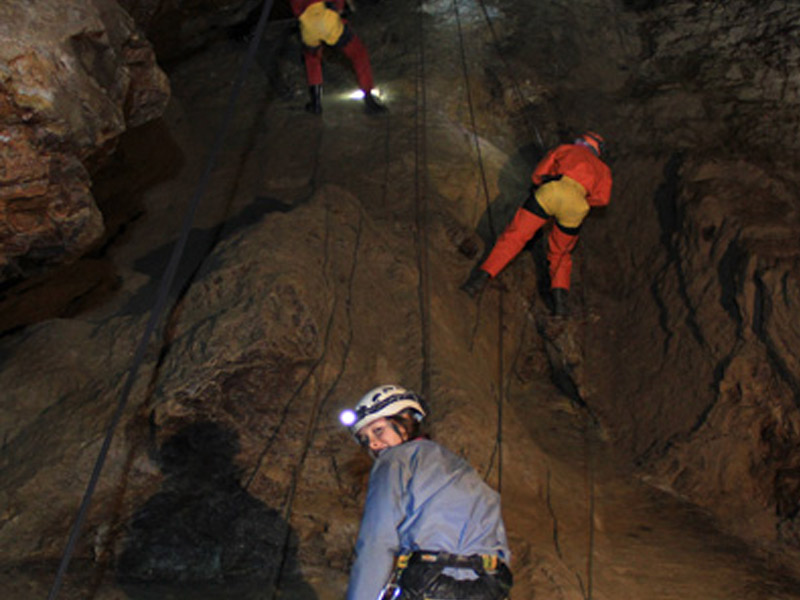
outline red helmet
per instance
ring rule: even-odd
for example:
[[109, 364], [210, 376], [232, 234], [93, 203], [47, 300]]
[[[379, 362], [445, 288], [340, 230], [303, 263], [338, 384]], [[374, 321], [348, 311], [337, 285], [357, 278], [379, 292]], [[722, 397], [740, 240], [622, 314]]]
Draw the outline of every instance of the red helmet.
[[583, 144], [591, 148], [598, 157], [605, 151], [605, 139], [596, 132], [588, 131], [580, 135], [575, 142]]

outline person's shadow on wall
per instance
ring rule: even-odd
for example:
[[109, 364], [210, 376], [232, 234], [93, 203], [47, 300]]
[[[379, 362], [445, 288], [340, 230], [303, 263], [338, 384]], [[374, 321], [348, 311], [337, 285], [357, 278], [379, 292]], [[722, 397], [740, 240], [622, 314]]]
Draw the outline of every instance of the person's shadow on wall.
[[165, 476], [162, 490], [148, 500], [134, 515], [129, 523], [123, 549], [116, 560], [116, 579], [127, 596], [136, 600], [174, 600], [235, 598], [239, 600], [259, 600], [281, 597], [280, 588], [284, 582], [291, 581], [292, 597], [298, 600], [316, 600], [317, 596], [309, 585], [298, 580], [292, 530], [279, 513], [248, 494], [240, 483], [240, 470], [233, 461], [239, 447], [237, 434], [213, 422], [204, 421], [188, 425], [164, 442], [158, 453], [159, 464]]

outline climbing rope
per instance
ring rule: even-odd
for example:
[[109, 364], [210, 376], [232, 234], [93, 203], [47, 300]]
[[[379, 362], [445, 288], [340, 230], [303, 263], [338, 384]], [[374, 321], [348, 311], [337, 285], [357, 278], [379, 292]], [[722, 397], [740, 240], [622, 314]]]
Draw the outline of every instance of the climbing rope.
[[[595, 433], [599, 426], [598, 418], [587, 402], [581, 397], [583, 412], [582, 434], [584, 443], [584, 458], [586, 473], [586, 482], [588, 513], [587, 551], [586, 572], [587, 581], [585, 593], [586, 600], [592, 600], [594, 573], [594, 556], [596, 496], [596, 453], [593, 447], [596, 443]], [[581, 278], [580, 294], [582, 307], [586, 306], [585, 288], [586, 276], [588, 265], [588, 256], [584, 255], [579, 267]], [[581, 325], [581, 343], [582, 353], [587, 347], [586, 318]]]
[[234, 115], [234, 109], [242, 88], [246, 76], [254, 60], [257, 49], [263, 35], [273, 0], [265, 0], [254, 36], [250, 43], [247, 55], [233, 86], [222, 122], [216, 134], [195, 192], [186, 211], [178, 240], [173, 248], [167, 268], [162, 276], [152, 311], [144, 332], [137, 347], [116, 407], [109, 424], [74, 522], [53, 583], [48, 595], [48, 600], [53, 600], [57, 597], [88, 511], [89, 506], [107, 456], [116, 429], [122, 416], [139, 370], [143, 362], [149, 341], [164, 311], [173, 282], [190, 233], [199, 202], [205, 194], [213, 168]]
[[465, 46], [460, 14], [458, 7], [458, 0], [453, 0], [453, 4], [459, 39], [459, 50], [463, 75], [465, 83], [465, 92], [470, 120], [470, 124], [479, 168], [489, 222], [490, 232], [493, 239], [497, 236], [492, 214], [487, 180], [477, 128], [474, 107], [472, 99], [468, 65], [467, 64]]
[[[315, 440], [321, 416], [327, 403], [332, 397], [345, 373], [353, 339], [352, 316], [352, 301], [357, 261], [361, 247], [364, 213], [360, 210], [347, 287], [347, 296], [344, 300], [348, 334], [344, 342], [344, 347], [341, 361], [335, 377], [325, 392], [318, 395], [311, 409], [299, 456], [294, 465], [288, 491], [283, 502], [282, 517], [287, 526], [282, 545], [282, 559], [275, 577], [270, 598], [274, 600], [281, 595], [280, 584], [290, 553], [291, 535], [290, 523], [294, 512], [298, 486], [302, 479], [305, 463]], [[313, 376], [326, 361], [332, 337], [332, 331], [340, 299], [337, 294], [334, 300], [334, 305], [326, 329], [322, 354], [315, 362], [285, 405], [280, 421], [276, 424], [270, 437], [260, 453], [255, 467], [248, 478], [244, 489], [248, 489], [254, 480], [288, 416], [290, 406], [311, 380]], [[386, 139], [384, 143], [384, 154], [386, 162], [382, 187], [382, 204], [385, 209], [389, 177], [388, 158], [391, 146], [391, 121], [387, 116], [386, 123]], [[320, 128], [320, 133], [315, 145], [317, 149], [315, 162], [311, 178], [309, 197], [313, 197], [318, 188], [319, 158], [325, 154], [321, 151], [324, 128]], [[328, 246], [326, 237], [326, 252], [325, 267], [328, 263], [327, 250]]]
[[423, 398], [430, 399], [431, 385], [430, 292], [428, 256], [428, 214], [429, 210], [427, 195], [427, 149], [426, 145], [427, 115], [427, 98], [425, 80], [426, 71], [425, 58], [425, 44], [423, 20], [424, 13], [422, 0], [418, 0], [417, 13], [418, 54], [415, 93], [415, 127], [414, 131], [415, 157], [414, 175], [415, 191], [415, 218], [417, 243], [416, 247], [419, 279], [418, 293], [421, 320], [422, 358], [421, 390]]
[[[584, 424], [583, 431], [587, 481], [588, 511], [588, 530], [586, 572], [587, 581], [586, 588], [582, 590], [585, 598], [591, 600], [593, 589], [594, 544], [595, 483], [596, 458], [591, 446], [592, 442], [589, 429], [597, 424], [597, 419], [589, 407], [584, 402], [583, 407], [589, 412], [584, 417]], [[501, 49], [500, 42], [487, 9], [483, 0], [477, 0], [480, 6], [494, 42], [494, 46], [510, 80], [518, 102], [521, 108], [525, 103], [521, 88]], [[529, 137], [535, 139], [542, 153], [546, 150], [542, 137], [535, 123], [531, 122], [526, 112], [522, 111]], [[503, 295], [501, 289], [500, 296], [500, 305], [498, 322], [499, 326], [499, 337], [501, 345], [499, 352], [499, 367], [498, 382], [502, 376], [502, 307]], [[462, 62], [464, 66], [466, 79], [466, 62], [463, 56], [463, 39], [460, 22], [458, 18], [457, 0], [453, 0], [456, 12], [459, 34], [462, 39]], [[501, 442], [500, 431], [500, 421], [502, 414], [502, 394], [498, 403], [498, 446]], [[472, 117], [472, 107], [470, 102], [470, 113]], [[468, 97], [469, 99], [469, 87], [467, 83]], [[492, 230], [492, 238], [496, 237]]]
[[586, 483], [588, 508], [588, 530], [586, 566], [587, 582], [585, 594], [586, 600], [591, 600], [593, 591], [595, 530], [594, 523], [596, 506], [595, 505], [596, 496], [595, 489], [596, 463], [595, 465], [596, 458], [595, 454], [592, 450], [592, 437], [587, 429], [590, 428], [589, 419], [585, 417], [583, 430], [586, 468], [586, 476], [588, 480]]
[[[491, 18], [483, 0], [478, 0], [486, 22], [491, 34], [497, 53], [505, 68], [507, 75], [511, 81], [513, 89], [520, 107], [525, 107], [525, 99], [513, 70], [506, 60], [502, 50], [499, 38], [496, 32]], [[546, 149], [543, 139], [535, 123], [531, 122], [526, 112], [522, 110], [523, 119], [527, 130], [529, 139], [535, 139], [539, 148], [543, 153]]]
[[[352, 292], [358, 256], [361, 245], [361, 233], [363, 229], [363, 213], [359, 213], [360, 217], [357, 229], [357, 235], [354, 245], [350, 271], [348, 279], [347, 297], [345, 301], [345, 312], [348, 325], [348, 335], [344, 342], [344, 349], [338, 372], [325, 393], [318, 396], [311, 410], [311, 414], [304, 437], [303, 446], [298, 459], [295, 465], [284, 505], [283, 518], [287, 526], [282, 548], [282, 557], [272, 590], [271, 599], [274, 600], [279, 597], [280, 590], [279, 586], [290, 550], [291, 536], [291, 529], [290, 525], [293, 512], [297, 489], [303, 472], [306, 460], [316, 436], [320, 417], [327, 402], [332, 396], [345, 372], [352, 342], [353, 336], [351, 304]], [[336, 305], [339, 301], [337, 297], [326, 331], [324, 351], [323, 355], [315, 364], [314, 368], [323, 363], [331, 337], [331, 330], [336, 317]], [[305, 380], [310, 380], [311, 373]]]
[[[460, 14], [458, 7], [458, 0], [453, 0], [453, 7], [455, 15], [459, 40], [459, 50], [464, 81], [471, 128], [484, 196], [487, 216], [492, 239], [496, 239], [497, 233], [493, 217], [486, 173], [477, 127], [471, 92], [471, 87], [462, 26]], [[498, 468], [497, 483], [498, 492], [502, 492], [502, 434], [504, 391], [504, 327], [503, 323], [504, 301], [504, 290], [500, 288], [499, 293], [497, 322], [498, 326], [497, 335], [497, 371], [496, 375], [497, 421], [495, 440], [485, 479], [489, 477], [496, 456]]]

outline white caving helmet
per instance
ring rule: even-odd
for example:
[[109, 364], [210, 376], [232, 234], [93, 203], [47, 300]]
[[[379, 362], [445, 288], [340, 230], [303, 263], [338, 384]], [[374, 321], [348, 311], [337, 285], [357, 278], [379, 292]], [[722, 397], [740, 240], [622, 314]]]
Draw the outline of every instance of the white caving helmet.
[[340, 421], [349, 428], [351, 434], [355, 436], [360, 429], [382, 417], [390, 417], [398, 414], [407, 409], [413, 410], [416, 418], [420, 421], [427, 415], [423, 400], [414, 392], [400, 386], [388, 384], [376, 387], [365, 394], [358, 402], [353, 410], [347, 409], [340, 414]]

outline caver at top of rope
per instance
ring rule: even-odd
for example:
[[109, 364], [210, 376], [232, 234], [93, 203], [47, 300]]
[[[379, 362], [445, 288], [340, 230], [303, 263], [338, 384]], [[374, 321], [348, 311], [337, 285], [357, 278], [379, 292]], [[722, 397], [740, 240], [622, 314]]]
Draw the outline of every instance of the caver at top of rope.
[[310, 100], [305, 109], [314, 114], [322, 114], [322, 57], [323, 45], [340, 49], [350, 61], [355, 71], [359, 86], [364, 93], [365, 111], [369, 114], [376, 114], [388, 110], [375, 97], [372, 92], [374, 85], [371, 67], [366, 47], [342, 16], [347, 0], [290, 0], [292, 11], [299, 21], [305, 67], [310, 94]]
[[422, 399], [415, 393], [398, 385], [382, 385], [371, 390], [361, 398], [354, 409], [342, 412], [342, 421], [361, 445], [369, 450], [375, 460], [371, 473], [367, 498], [356, 547], [356, 559], [352, 569], [347, 595], [347, 600], [420, 600], [427, 598], [462, 600], [501, 600], [507, 597], [513, 580], [509, 568], [510, 554], [501, 513], [499, 494], [487, 485], [466, 461], [421, 434], [422, 423], [429, 411]]
[[499, 237], [492, 251], [483, 263], [473, 270], [461, 289], [473, 297], [515, 257], [540, 228], [552, 218], [555, 223], [548, 237], [548, 259], [553, 308], [555, 316], [568, 315], [567, 302], [572, 266], [571, 254], [577, 243], [580, 228], [591, 207], [606, 206], [610, 200], [612, 178], [610, 169], [600, 158], [605, 151], [605, 141], [599, 134], [589, 131], [579, 136], [572, 144], [563, 144], [548, 152], [538, 164], [532, 174], [533, 189], [529, 197], [516, 212], [511, 222]]

